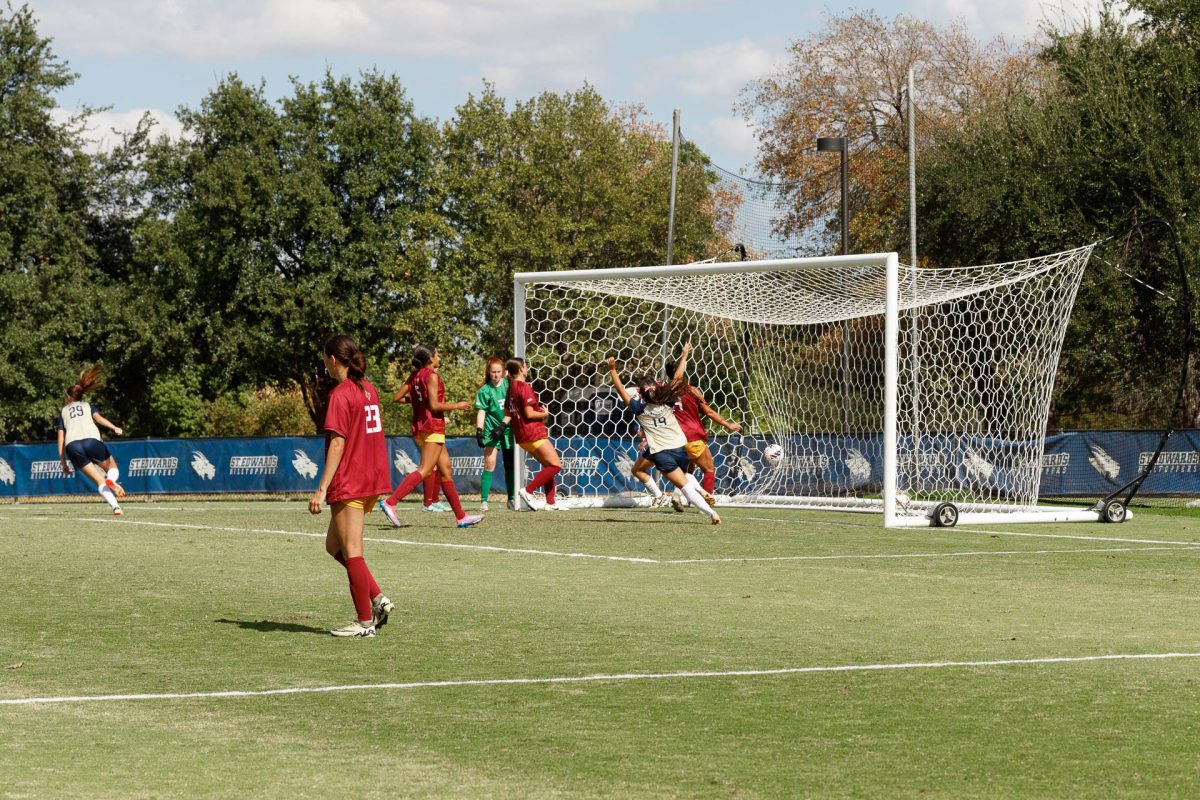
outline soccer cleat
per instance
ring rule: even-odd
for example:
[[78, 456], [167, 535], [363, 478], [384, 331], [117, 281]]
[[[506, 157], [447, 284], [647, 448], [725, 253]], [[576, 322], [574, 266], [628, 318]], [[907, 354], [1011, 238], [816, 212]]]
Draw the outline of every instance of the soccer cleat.
[[507, 500], [507, 506], [508, 510], [513, 511], [517, 511], [518, 509], [517, 504], [515, 500]]
[[702, 496], [709, 505], [713, 506], [717, 505], [717, 499], [714, 495], [702, 490]]
[[126, 497], [126, 492], [119, 484], [112, 480], [106, 479], [104, 484], [111, 489], [116, 497], [121, 498]]
[[671, 504], [672, 500], [672, 495], [664, 493], [653, 498], [652, 503], [652, 507], [665, 507]]
[[485, 513], [489, 511], [489, 505], [487, 501], [482, 501], [480, 505], [480, 509], [479, 509], [481, 513]]
[[481, 515], [467, 515], [456, 521], [456, 526], [459, 528], [465, 528], [476, 525], [483, 521], [484, 517]]
[[523, 488], [517, 490], [518, 497], [526, 506], [531, 511], [539, 511], [539, 506], [538, 501], [535, 500], [532, 494], [525, 489]]
[[330, 633], [336, 637], [374, 637], [376, 633], [375, 625], [371, 624], [365, 625], [359, 620], [355, 620], [350, 623], [342, 627], [331, 630]]
[[372, 623], [375, 628], [379, 628], [387, 624], [389, 615], [394, 609], [394, 604], [385, 596], [381, 595], [378, 600], [372, 602]]
[[114, 516], [118, 516], [118, 517], [123, 515], [123, 513], [122, 509], [118, 506], [113, 508], [113, 512]]
[[680, 493], [676, 492], [672, 492], [670, 496], [670, 502], [675, 512], [680, 513], [684, 512], [685, 508], [684, 502]]
[[448, 512], [452, 510], [450, 506], [445, 502], [439, 501], [427, 506], [423, 506], [423, 511], [428, 512]]
[[719, 516], [714, 513], [711, 517], [711, 524], [715, 526], [721, 524], [721, 520]]
[[558, 511], [563, 510], [564, 507], [557, 504], [545, 503], [542, 510], [551, 511]]
[[378, 502], [380, 509], [384, 515], [394, 527], [401, 527], [400, 521], [396, 515], [395, 507], [390, 505], [384, 500], [380, 499]]

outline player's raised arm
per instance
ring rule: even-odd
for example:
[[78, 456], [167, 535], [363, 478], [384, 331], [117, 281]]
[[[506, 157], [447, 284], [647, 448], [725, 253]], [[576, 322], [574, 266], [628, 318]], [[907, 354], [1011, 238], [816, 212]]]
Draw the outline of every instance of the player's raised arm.
[[616, 361], [615, 357], [609, 356], [606, 360], [609, 370], [610, 378], [613, 384], [625, 405], [629, 406], [631, 402], [631, 398], [624, 386], [617, 371]]
[[743, 426], [739, 423], [735, 422], [730, 422], [726, 420], [708, 404], [702, 394], [692, 386], [689, 391], [696, 397], [701, 412], [704, 416], [733, 433], [741, 432]]
[[686, 368], [686, 363], [691, 350], [691, 343], [684, 343], [681, 354], [676, 366], [675, 371], [671, 379], [674, 381], [682, 381]]

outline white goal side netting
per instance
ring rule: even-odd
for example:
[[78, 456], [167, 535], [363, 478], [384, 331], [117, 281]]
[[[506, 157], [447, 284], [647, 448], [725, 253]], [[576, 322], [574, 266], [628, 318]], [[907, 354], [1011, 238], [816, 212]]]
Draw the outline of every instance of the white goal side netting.
[[[722, 503], [882, 510], [886, 472], [893, 469], [899, 516], [922, 517], [936, 503], [953, 502], [962, 511], [1022, 511], [1036, 507], [1049, 402], [1063, 338], [1083, 270], [1092, 251], [1091, 246], [1013, 263], [950, 269], [918, 269], [898, 264], [894, 355], [887, 352], [887, 257], [878, 255], [568, 273], [528, 273], [517, 276], [516, 346], [529, 362], [533, 385], [552, 414], [548, 425], [564, 462], [559, 489], [570, 505], [645, 503], [644, 487], [628, 473], [636, 454], [636, 426], [610, 386], [604, 359], [615, 354], [626, 384], [641, 373], [663, 374], [664, 363], [677, 357], [684, 342], [693, 344], [686, 380], [703, 392], [714, 411], [743, 429], [733, 434], [711, 423], [709, 444], [717, 465], [716, 492]], [[896, 397], [891, 413], [886, 404], [890, 360]], [[895, 444], [888, 455], [888, 418], [894, 419]], [[770, 444], [781, 448], [782, 456], [767, 459]]]

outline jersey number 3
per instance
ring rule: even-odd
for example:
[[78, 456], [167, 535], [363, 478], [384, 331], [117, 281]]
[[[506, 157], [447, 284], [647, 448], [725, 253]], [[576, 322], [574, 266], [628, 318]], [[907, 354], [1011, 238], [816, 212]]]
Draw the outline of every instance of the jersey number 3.
[[375, 433], [382, 430], [381, 418], [379, 406], [374, 404], [364, 406], [366, 425], [366, 434]]

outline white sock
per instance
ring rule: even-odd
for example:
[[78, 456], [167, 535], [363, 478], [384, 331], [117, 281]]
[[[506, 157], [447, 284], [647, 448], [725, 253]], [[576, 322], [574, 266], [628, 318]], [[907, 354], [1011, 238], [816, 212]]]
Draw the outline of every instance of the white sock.
[[106, 471], [106, 479], [115, 482], [113, 483], [119, 482], [120, 472], [118, 467], [114, 466], [114, 467]]
[[716, 514], [704, 499], [695, 480], [689, 475], [690, 480], [682, 487], [682, 491], [692, 505], [707, 515], [711, 517]]
[[663, 493], [655, 481], [648, 476], [645, 479], [639, 478], [644, 485], [647, 491], [655, 498], [661, 497]]
[[98, 489], [99, 492], [103, 498], [110, 506], [114, 511], [118, 506], [118, 502], [112, 490], [105, 484], [101, 484]]

